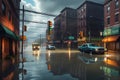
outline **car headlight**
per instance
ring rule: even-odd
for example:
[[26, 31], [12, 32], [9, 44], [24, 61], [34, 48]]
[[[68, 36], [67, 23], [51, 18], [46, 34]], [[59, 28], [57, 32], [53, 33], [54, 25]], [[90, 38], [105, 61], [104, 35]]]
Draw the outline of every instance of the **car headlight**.
[[107, 51], [107, 48], [104, 48], [105, 51]]
[[95, 51], [98, 51], [98, 49], [95, 49]]

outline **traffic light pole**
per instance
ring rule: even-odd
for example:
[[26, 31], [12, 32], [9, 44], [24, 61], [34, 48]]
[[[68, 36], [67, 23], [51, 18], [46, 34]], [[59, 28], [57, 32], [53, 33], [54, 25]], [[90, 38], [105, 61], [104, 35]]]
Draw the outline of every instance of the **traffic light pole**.
[[[23, 7], [23, 11], [22, 20], [23, 18], [22, 23], [22, 40], [21, 51], [22, 63], [22, 70], [24, 66], [23, 61], [23, 41], [24, 31], [23, 27], [24, 29], [24, 4]], [[24, 80], [24, 76], [22, 72], [22, 80]]]
[[[24, 29], [23, 31], [24, 23], [24, 4], [23, 6], [23, 11], [22, 20], [23, 18], [22, 22], [22, 39], [23, 37], [24, 35]], [[23, 39], [22, 40], [21, 50], [22, 58], [23, 60]]]

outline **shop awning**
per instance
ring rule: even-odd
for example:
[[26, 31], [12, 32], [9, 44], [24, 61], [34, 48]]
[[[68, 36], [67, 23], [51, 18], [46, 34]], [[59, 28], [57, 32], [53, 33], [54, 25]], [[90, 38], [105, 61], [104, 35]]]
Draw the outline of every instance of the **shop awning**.
[[19, 40], [19, 37], [14, 33], [12, 31], [5, 27], [0, 24], [0, 35], [2, 36], [6, 36], [16, 40]]
[[118, 35], [116, 36], [112, 36], [106, 37], [101, 41], [104, 42], [112, 42], [117, 41], [120, 36]]

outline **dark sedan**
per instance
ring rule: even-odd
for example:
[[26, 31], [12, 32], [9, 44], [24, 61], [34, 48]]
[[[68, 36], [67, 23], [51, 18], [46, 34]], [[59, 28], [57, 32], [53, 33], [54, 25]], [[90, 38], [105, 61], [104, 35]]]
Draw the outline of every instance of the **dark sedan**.
[[80, 46], [78, 46], [78, 49], [82, 52], [91, 53], [95, 53], [102, 54], [107, 51], [107, 49], [103, 47], [98, 46], [93, 43], [86, 43]]

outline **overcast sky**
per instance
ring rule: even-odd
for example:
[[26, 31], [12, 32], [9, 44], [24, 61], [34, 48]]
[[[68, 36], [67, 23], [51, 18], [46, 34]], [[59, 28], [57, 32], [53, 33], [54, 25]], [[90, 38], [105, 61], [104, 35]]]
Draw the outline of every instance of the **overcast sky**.
[[[24, 5], [25, 9], [36, 11], [45, 13], [57, 15], [61, 13], [59, 12], [66, 7], [70, 7], [75, 9], [79, 7], [85, 0], [21, 0], [21, 8], [20, 6], [21, 10], [23, 5]], [[26, 34], [24, 35], [26, 35], [28, 40], [30, 41], [34, 41], [35, 39], [40, 38], [40, 34], [45, 37], [46, 27], [47, 29], [47, 24], [43, 24], [31, 23], [25, 23], [25, 24], [28, 28], [27, 27], [28, 31], [24, 33]], [[47, 15], [34, 14], [25, 12], [25, 20], [27, 20], [39, 22], [39, 21], [42, 22], [47, 22], [49, 20], [53, 21], [54, 17], [46, 16]], [[104, 2], [104, 0], [90, 0], [88, 1], [92, 1], [103, 4]]]

